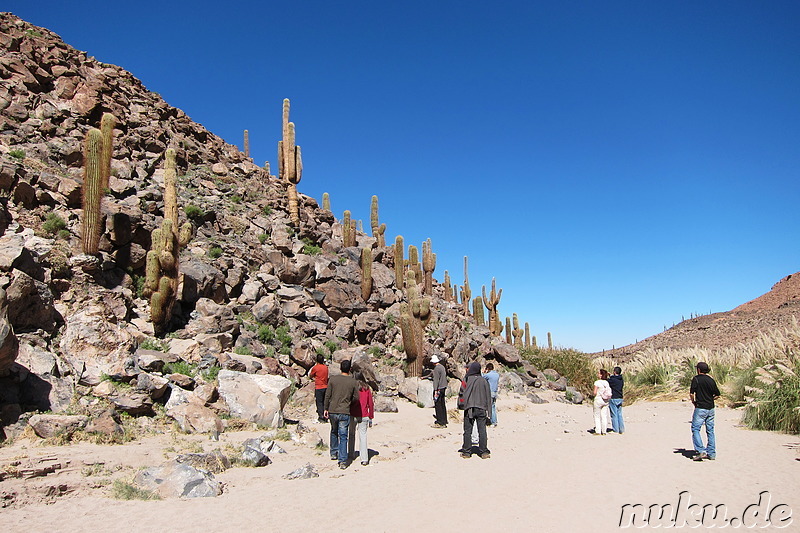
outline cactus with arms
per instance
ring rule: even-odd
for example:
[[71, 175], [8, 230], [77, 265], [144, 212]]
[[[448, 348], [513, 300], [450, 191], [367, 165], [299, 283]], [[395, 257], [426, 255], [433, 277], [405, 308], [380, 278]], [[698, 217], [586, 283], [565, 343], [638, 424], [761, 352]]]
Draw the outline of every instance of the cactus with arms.
[[421, 377], [425, 354], [425, 347], [424, 330], [431, 319], [430, 300], [420, 296], [414, 270], [409, 270], [406, 274], [405, 283], [407, 302], [401, 305], [401, 312], [400, 323], [404, 349], [406, 353], [407, 363], [407, 375], [411, 377]]
[[373, 194], [371, 202], [371, 222], [372, 236], [377, 239], [377, 247], [385, 247], [385, 238], [386, 224], [379, 224], [378, 205], [378, 196]]
[[427, 241], [423, 242], [422, 251], [423, 256], [422, 265], [424, 276], [424, 291], [426, 295], [432, 295], [433, 291], [433, 275], [436, 265], [436, 254], [432, 252], [432, 245], [431, 240], [429, 237]]
[[489, 298], [486, 294], [485, 286], [482, 287], [483, 302], [489, 312], [489, 326], [491, 334], [495, 336], [500, 336], [503, 328], [499, 318], [497, 307], [502, 295], [502, 288], [498, 293], [496, 290], [496, 281], [493, 277]]
[[284, 99], [283, 106], [283, 140], [279, 142], [278, 149], [279, 171], [280, 179], [285, 182], [287, 187], [288, 205], [290, 218], [295, 227], [299, 227], [300, 223], [299, 212], [299, 201], [296, 187], [302, 177], [302, 166], [301, 147], [296, 145], [295, 123], [289, 122], [289, 115], [290, 103], [289, 99]]

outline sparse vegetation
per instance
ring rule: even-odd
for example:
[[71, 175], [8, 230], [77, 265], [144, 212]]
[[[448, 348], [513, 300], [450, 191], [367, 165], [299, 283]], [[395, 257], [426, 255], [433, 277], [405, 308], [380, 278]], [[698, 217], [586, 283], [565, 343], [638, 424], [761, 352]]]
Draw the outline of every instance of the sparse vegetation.
[[161, 498], [156, 492], [138, 488], [130, 483], [119, 480], [115, 480], [112, 487], [112, 497], [116, 499], [125, 500], [160, 500]]
[[139, 348], [147, 350], [153, 350], [165, 353], [169, 352], [169, 344], [167, 341], [153, 338], [147, 338], [140, 343]]
[[213, 259], [217, 259], [218, 258], [223, 254], [223, 251], [221, 247], [217, 246], [213, 246], [208, 252], [208, 256]]
[[165, 375], [174, 373], [178, 374], [182, 374], [188, 376], [194, 376], [197, 370], [197, 365], [192, 364], [182, 361], [178, 361], [173, 363], [167, 363], [164, 365], [163, 372]]
[[197, 221], [203, 218], [204, 214], [202, 209], [195, 205], [191, 204], [184, 207], [184, 213], [190, 220]]
[[[66, 228], [66, 223], [62, 217], [55, 213], [50, 212], [47, 216], [45, 221], [42, 227], [45, 232], [51, 235], [58, 233]], [[66, 235], [69, 235], [68, 231]]]
[[596, 371], [591, 362], [589, 356], [576, 350], [563, 348], [549, 349], [529, 347], [521, 349], [520, 354], [540, 370], [553, 369], [563, 376], [567, 378], [568, 382], [582, 393], [587, 394], [592, 391], [592, 387], [595, 377]]

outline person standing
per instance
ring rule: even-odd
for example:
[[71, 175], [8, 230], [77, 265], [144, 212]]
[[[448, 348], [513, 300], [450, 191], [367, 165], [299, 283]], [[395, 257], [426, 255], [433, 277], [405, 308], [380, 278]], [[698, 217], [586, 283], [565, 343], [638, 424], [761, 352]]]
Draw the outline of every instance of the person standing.
[[466, 376], [466, 389], [464, 393], [464, 426], [462, 447], [459, 451], [462, 458], [470, 458], [472, 454], [472, 435], [473, 427], [477, 424], [478, 432], [478, 454], [483, 459], [490, 459], [490, 452], [487, 446], [486, 421], [491, 409], [491, 393], [488, 382], [481, 375], [481, 368], [479, 362], [474, 362], [469, 365]]
[[612, 392], [608, 380], [608, 372], [601, 368], [598, 372], [599, 379], [594, 382], [594, 398], [593, 407], [595, 426], [595, 435], [607, 435], [609, 402]]
[[358, 391], [359, 399], [351, 404], [351, 418], [349, 442], [349, 447], [350, 457], [354, 459], [355, 441], [356, 428], [358, 430], [359, 450], [359, 454], [361, 465], [365, 466], [369, 464], [369, 456], [367, 440], [367, 430], [372, 424], [374, 417], [374, 401], [371, 389], [369, 385], [365, 380], [361, 372], [354, 372], [353, 376], [358, 385]]
[[624, 423], [622, 410], [623, 400], [624, 379], [621, 375], [621, 368], [617, 365], [613, 370], [613, 374], [608, 378], [608, 382], [611, 388], [612, 394], [609, 404], [612, 428], [616, 434], [620, 434], [624, 433]]
[[329, 419], [331, 424], [330, 443], [330, 450], [331, 460], [337, 460], [340, 470], [348, 467], [348, 433], [350, 421], [350, 407], [352, 403], [359, 400], [358, 383], [350, 376], [351, 362], [347, 360], [343, 360], [340, 365], [341, 374], [330, 377], [324, 400], [324, 416]]
[[322, 423], [326, 422], [324, 415], [324, 401], [328, 383], [328, 378], [329, 374], [327, 365], [325, 363], [325, 357], [321, 354], [317, 354], [316, 359], [316, 364], [310, 369], [309, 377], [315, 381], [315, 400], [318, 417], [318, 421]]
[[446, 371], [437, 354], [434, 354], [431, 358], [431, 363], [434, 363], [433, 374], [433, 391], [435, 414], [435, 419], [434, 428], [446, 428], [448, 419], [446, 410], [445, 399], [447, 384], [447, 380]]
[[[691, 426], [693, 443], [696, 454], [692, 459], [699, 462], [704, 459], [715, 460], [716, 456], [716, 448], [714, 427], [715, 419], [715, 405], [714, 400], [720, 396], [720, 392], [714, 379], [708, 375], [710, 368], [708, 364], [701, 361], [696, 364], [697, 375], [693, 377], [690, 387], [690, 399], [694, 407]], [[707, 444], [704, 448], [700, 431], [704, 424], [706, 428]]]
[[499, 388], [499, 381], [500, 377], [498, 372], [494, 368], [493, 363], [487, 363], [486, 368], [487, 372], [483, 374], [483, 376], [489, 384], [491, 393], [492, 404], [490, 420], [491, 426], [497, 426], [496, 401]]

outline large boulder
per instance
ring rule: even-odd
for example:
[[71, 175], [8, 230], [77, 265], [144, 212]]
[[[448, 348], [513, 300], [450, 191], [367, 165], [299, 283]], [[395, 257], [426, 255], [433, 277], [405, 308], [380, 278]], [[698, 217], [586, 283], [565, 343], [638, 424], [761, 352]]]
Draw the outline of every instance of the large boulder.
[[66, 434], [71, 434], [86, 427], [88, 421], [88, 417], [81, 415], [59, 415], [37, 414], [28, 419], [28, 423], [32, 428], [36, 435], [42, 438], [49, 438], [57, 435]]
[[281, 376], [273, 375], [260, 375], [248, 374], [227, 370], [220, 370], [217, 378], [220, 398], [224, 400], [230, 411], [231, 416], [248, 420], [267, 427], [280, 427], [283, 423], [283, 416], [282, 411], [288, 400], [292, 384], [290, 380]]
[[188, 464], [173, 460], [157, 467], [153, 467], [140, 471], [134, 478], [135, 483], [145, 489], [157, 492], [163, 498], [181, 498], [214, 497], [222, 494], [222, 486], [210, 472], [192, 467]]

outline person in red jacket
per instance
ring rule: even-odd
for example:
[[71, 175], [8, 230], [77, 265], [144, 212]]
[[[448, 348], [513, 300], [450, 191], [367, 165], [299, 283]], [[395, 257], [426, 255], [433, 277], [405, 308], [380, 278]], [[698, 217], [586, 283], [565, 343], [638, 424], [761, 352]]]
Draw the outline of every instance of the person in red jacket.
[[352, 421], [350, 425], [350, 436], [349, 440], [350, 446], [350, 457], [354, 459], [355, 439], [355, 431], [357, 425], [359, 436], [359, 455], [362, 465], [366, 466], [369, 462], [368, 446], [367, 441], [367, 429], [371, 427], [374, 416], [374, 402], [372, 392], [370, 387], [366, 382], [361, 372], [355, 372], [354, 377], [358, 384], [358, 390], [359, 400], [351, 403], [351, 413]]
[[316, 359], [316, 363], [312, 368], [308, 376], [315, 381], [315, 400], [318, 417], [318, 420], [321, 424], [327, 422], [324, 416], [324, 400], [328, 384], [328, 368], [325, 364], [325, 359], [323, 355], [317, 354]]

